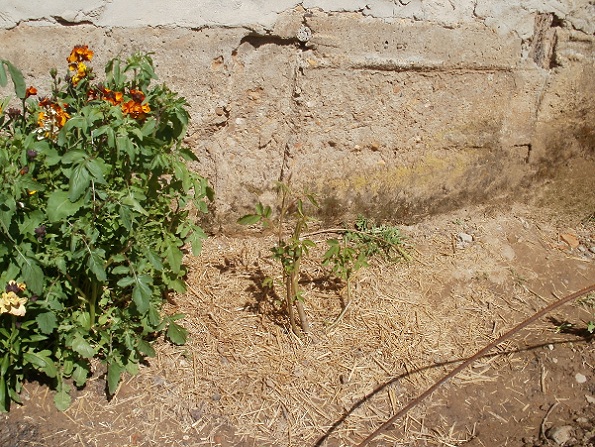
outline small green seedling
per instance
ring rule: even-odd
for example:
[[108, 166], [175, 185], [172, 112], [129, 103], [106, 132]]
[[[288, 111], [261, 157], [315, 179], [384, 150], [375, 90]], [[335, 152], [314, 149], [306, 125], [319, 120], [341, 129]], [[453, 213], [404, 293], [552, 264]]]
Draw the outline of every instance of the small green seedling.
[[[323, 257], [322, 265], [331, 269], [331, 273], [346, 283], [346, 299], [341, 313], [331, 326], [337, 323], [344, 315], [352, 301], [351, 290], [352, 278], [359, 269], [368, 266], [369, 258], [380, 253], [392, 260], [397, 256], [410, 260], [409, 256], [402, 247], [402, 239], [398, 228], [390, 226], [374, 226], [366, 219], [359, 217], [354, 229], [336, 228], [319, 230], [311, 233], [306, 233], [311, 218], [305, 212], [305, 202], [316, 210], [319, 204], [311, 194], [296, 195], [286, 184], [279, 183], [281, 202], [278, 217], [272, 218], [272, 208], [259, 203], [255, 208], [255, 213], [246, 215], [239, 219], [238, 223], [246, 225], [261, 224], [265, 227], [272, 227], [277, 230], [278, 242], [272, 249], [273, 257], [281, 264], [283, 281], [285, 292], [285, 306], [293, 333], [299, 334], [298, 321], [303, 333], [310, 333], [310, 325], [305, 311], [303, 294], [299, 287], [300, 271], [302, 260], [316, 244], [310, 237], [319, 234], [341, 234], [341, 239], [334, 238], [327, 241], [329, 247]], [[292, 223], [293, 229], [289, 235], [284, 234], [284, 228], [288, 220]], [[274, 283], [269, 277], [264, 285], [271, 287]]]

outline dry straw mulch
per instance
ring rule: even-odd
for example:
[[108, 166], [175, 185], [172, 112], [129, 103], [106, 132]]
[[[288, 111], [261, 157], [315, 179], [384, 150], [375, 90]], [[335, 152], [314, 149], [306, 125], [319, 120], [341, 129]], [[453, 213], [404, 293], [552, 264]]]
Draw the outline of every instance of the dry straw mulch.
[[[180, 446], [354, 446], [401, 407], [453, 368], [452, 362], [469, 356], [554, 298], [547, 291], [563, 294], [585, 285], [584, 277], [595, 277], [594, 261], [575, 258], [557, 242], [558, 229], [551, 224], [531, 220], [535, 210], [520, 207], [502, 214], [475, 207], [402, 229], [414, 261], [392, 263], [376, 258], [370, 267], [359, 271], [354, 282], [354, 301], [342, 319], [331, 327], [342, 309], [343, 285], [332, 279], [318, 262], [325, 243], [306, 260], [301, 282], [312, 327], [312, 336], [299, 338], [292, 334], [274, 291], [262, 288], [262, 280], [269, 276], [280, 281], [280, 271], [268, 254], [275, 240], [271, 237], [213, 237], [206, 241], [202, 255], [189, 260], [189, 291], [167, 307], [169, 311], [187, 314], [181, 323], [189, 330], [189, 341], [184, 347], [158, 342], [158, 357], [150, 360], [137, 376], [128, 378], [110, 403], [99, 398], [100, 379], [83, 391], [64, 415], [71, 422], [68, 440], [80, 439], [81, 445]], [[379, 437], [380, 445], [457, 445], [474, 435], [473, 425], [438, 417], [447, 403], [439, 393], [413, 409], [397, 427]], [[513, 352], [519, 344], [518, 339], [500, 346], [501, 355], [484, 358], [445, 386], [449, 389], [496, 381], [502, 367], [523, 369], [523, 361]], [[462, 231], [473, 236], [473, 243], [460, 245], [454, 237]], [[529, 331], [538, 334], [545, 330], [551, 335], [551, 324], [544, 322]], [[568, 274], [565, 282], [552, 279], [553, 272]]]
[[[544, 299], [524, 285], [528, 278], [540, 276], [521, 263], [515, 267], [510, 250], [510, 233], [544, 251], [542, 231], [521, 217], [485, 217], [478, 213], [461, 221], [457, 216], [404, 229], [415, 261], [394, 263], [376, 260], [370, 268], [360, 271], [355, 282], [355, 299], [342, 321], [328, 329], [340, 313], [344, 291], [314, 260], [321, 254], [315, 252], [305, 264], [302, 281], [308, 313], [313, 327], [311, 337], [301, 339], [291, 334], [274, 292], [262, 288], [262, 280], [268, 276], [280, 280], [278, 268], [269, 257], [269, 249], [274, 243], [274, 238], [214, 238], [208, 241], [201, 256], [191, 261], [190, 292], [178, 299], [174, 310], [187, 314], [184, 324], [191, 334], [188, 345], [181, 347], [163, 346], [158, 360], [164, 383], [170, 384], [171, 399], [163, 404], [185, 432], [198, 436], [202, 443], [190, 445], [217, 445], [217, 427], [235, 431], [236, 439], [246, 439], [246, 445], [322, 445], [353, 446], [398, 409], [451, 369], [449, 362], [469, 356], [544, 304]], [[409, 414], [398, 432], [384, 435], [384, 442], [445, 441], [472, 436], [472, 427], [459, 427], [457, 432], [437, 436], [435, 429], [424, 426], [425, 415], [444, 404], [438, 400], [423, 403]], [[518, 361], [513, 354], [484, 359], [455, 380], [457, 384], [495, 380], [500, 365], [511, 367]], [[452, 240], [457, 231], [472, 232], [475, 242], [463, 247]], [[502, 352], [515, 349], [511, 341], [500, 348]], [[550, 239], [554, 240], [556, 232], [551, 228]]]

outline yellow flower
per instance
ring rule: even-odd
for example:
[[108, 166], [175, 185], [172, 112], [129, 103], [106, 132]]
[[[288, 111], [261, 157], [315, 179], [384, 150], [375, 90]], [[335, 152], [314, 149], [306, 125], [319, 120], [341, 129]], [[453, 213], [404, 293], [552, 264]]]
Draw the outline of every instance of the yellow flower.
[[71, 80], [72, 84], [76, 86], [80, 81], [82, 79], [87, 76], [88, 72], [88, 68], [84, 62], [79, 62], [75, 63], [71, 63], [68, 68], [72, 71], [76, 71], [76, 73], [72, 76]]
[[25, 304], [28, 302], [27, 298], [20, 298], [15, 292], [11, 291], [9, 292], [3, 292], [0, 301], [0, 314], [7, 313], [16, 316], [24, 316], [26, 312]]
[[40, 111], [38, 115], [38, 119], [37, 124], [38, 122], [38, 127], [44, 127], [44, 124], [46, 120], [46, 116], [45, 112], [41, 111]]

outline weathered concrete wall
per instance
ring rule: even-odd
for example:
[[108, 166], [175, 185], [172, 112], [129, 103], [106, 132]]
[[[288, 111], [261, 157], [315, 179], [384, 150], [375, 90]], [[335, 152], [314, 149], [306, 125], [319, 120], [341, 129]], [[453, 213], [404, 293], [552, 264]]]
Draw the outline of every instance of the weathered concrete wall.
[[87, 43], [96, 51], [96, 68], [113, 56], [137, 50], [153, 51], [160, 78], [189, 99], [193, 121], [188, 140], [202, 162], [197, 168], [210, 178], [216, 190], [215, 223], [225, 226], [252, 208], [254, 201], [274, 202], [274, 183], [278, 180], [290, 181], [295, 188], [306, 187], [320, 194], [324, 216], [332, 221], [360, 211], [372, 216], [412, 220], [424, 215], [510, 192], [554, 168], [559, 161], [571, 156], [593, 156], [595, 148], [595, 4], [586, 0], [532, 0], [510, 1], [476, 0], [321, 0], [163, 1], [87, 0], [73, 5], [69, 1], [0, 1], [0, 58], [8, 59], [24, 70], [31, 82], [44, 78], [51, 67], [65, 66], [65, 58], [74, 44]]

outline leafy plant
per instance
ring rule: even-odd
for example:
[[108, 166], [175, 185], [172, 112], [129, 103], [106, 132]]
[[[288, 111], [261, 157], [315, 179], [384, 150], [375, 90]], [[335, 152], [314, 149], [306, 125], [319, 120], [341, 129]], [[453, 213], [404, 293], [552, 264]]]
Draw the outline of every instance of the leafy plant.
[[[300, 270], [302, 258], [317, 244], [310, 237], [317, 234], [340, 234], [343, 238], [327, 240], [329, 247], [323, 257], [321, 265], [330, 267], [332, 274], [346, 283], [347, 298], [340, 315], [331, 326], [337, 323], [344, 315], [352, 301], [351, 290], [351, 281], [355, 273], [363, 267], [368, 266], [368, 258], [381, 253], [390, 260], [400, 256], [409, 261], [410, 257], [402, 247], [402, 239], [398, 228], [391, 226], [376, 226], [363, 217], [359, 217], [353, 229], [340, 228], [324, 229], [307, 234], [308, 222], [312, 220], [304, 211], [306, 201], [316, 208], [318, 207], [316, 199], [310, 194], [297, 195], [286, 185], [280, 182], [281, 204], [277, 219], [272, 219], [272, 208], [260, 203], [256, 205], [255, 213], [246, 215], [239, 219], [238, 224], [251, 225], [260, 223], [265, 227], [273, 227], [277, 229], [278, 243], [272, 248], [273, 258], [280, 262], [282, 268], [285, 299], [285, 305], [292, 330], [295, 334], [299, 334], [297, 320], [294, 310], [295, 305], [298, 314], [301, 330], [307, 334], [311, 329], [305, 312], [303, 295], [299, 288]], [[286, 236], [283, 230], [287, 222], [291, 221], [293, 228], [290, 235]], [[272, 287], [273, 281], [268, 277], [264, 286]]]
[[[187, 162], [197, 160], [193, 153], [182, 145], [189, 117], [184, 99], [164, 85], [150, 85], [156, 77], [150, 54], [135, 54], [126, 60], [114, 59], [107, 64], [105, 81], [97, 84], [90, 63], [94, 53], [86, 46], [76, 46], [67, 59], [69, 73], [62, 78], [52, 69], [52, 93], [35, 101], [38, 93], [34, 87], [26, 88], [22, 74], [10, 62], [0, 60], [0, 85], [4, 87], [11, 76], [21, 108], [11, 107], [9, 97], [0, 103], [0, 172], [4, 180], [0, 187], [0, 283], [23, 300], [28, 298], [19, 314], [0, 310], [0, 408], [7, 410], [18, 397], [24, 378], [32, 372], [40, 373], [55, 384], [57, 408], [64, 409], [70, 404], [68, 379], [83, 387], [90, 373], [90, 359], [99, 358], [107, 367], [107, 392], [113, 395], [124, 371], [134, 374], [142, 357], [155, 355], [150, 340], [162, 332], [175, 344], [185, 343], [186, 331], [175, 322], [182, 315], [162, 316], [162, 304], [167, 293], [185, 291], [183, 255], [187, 244], [197, 255], [205, 235], [200, 226], [189, 219], [189, 205], [204, 213], [213, 194], [204, 178], [188, 169]], [[15, 279], [23, 286], [13, 291]]]
[[[576, 301], [577, 303], [591, 310], [591, 312], [595, 314], [593, 310], [595, 307], [595, 293], [591, 293]], [[586, 331], [590, 334], [595, 334], [595, 320], [591, 320], [586, 323]]]
[[[281, 194], [281, 203], [279, 215], [275, 223], [271, 218], [272, 210], [270, 206], [264, 206], [260, 203], [256, 205], [256, 213], [244, 216], [237, 221], [241, 224], [249, 225], [261, 222], [266, 227], [272, 226], [276, 227], [278, 236], [278, 243], [272, 248], [273, 258], [280, 262], [282, 269], [282, 275], [286, 300], [285, 304], [292, 330], [295, 334], [299, 333], [297, 319], [304, 334], [310, 332], [310, 327], [304, 307], [304, 299], [299, 287], [300, 269], [302, 259], [315, 244], [312, 240], [302, 237], [303, 232], [307, 230], [310, 218], [304, 213], [304, 201], [306, 200], [315, 207], [319, 206], [314, 197], [308, 193], [297, 197], [287, 185], [279, 182], [278, 186]], [[290, 212], [294, 217], [294, 223], [292, 232], [288, 237], [283, 234], [283, 228], [287, 217]], [[265, 285], [272, 286], [270, 278]], [[294, 305], [297, 310], [298, 318], [295, 316]]]
[[407, 252], [402, 248], [403, 242], [400, 231], [397, 227], [386, 225], [375, 226], [369, 219], [359, 215], [353, 229], [336, 228], [323, 231], [342, 234], [341, 240], [335, 239], [328, 240], [329, 247], [323, 257], [323, 265], [331, 267], [332, 273], [345, 282], [346, 298], [341, 314], [330, 326], [332, 327], [340, 321], [347, 311], [352, 301], [351, 283], [354, 275], [363, 267], [367, 267], [369, 258], [379, 254], [390, 260], [395, 260], [400, 257], [410, 262], [411, 258]]

